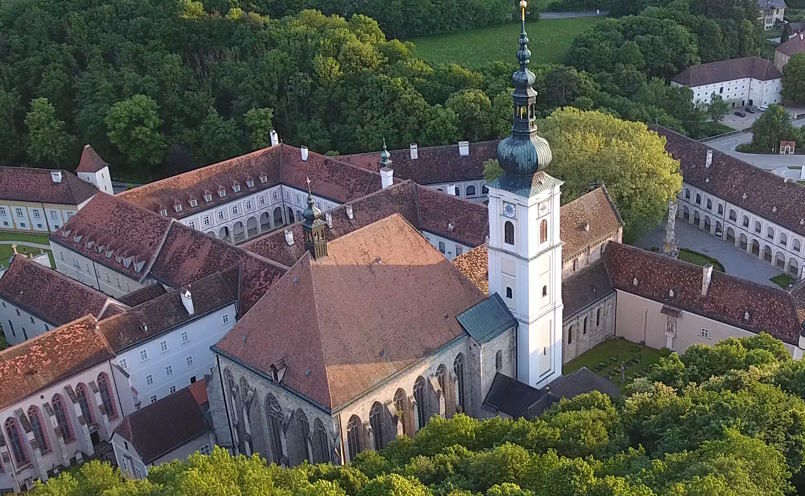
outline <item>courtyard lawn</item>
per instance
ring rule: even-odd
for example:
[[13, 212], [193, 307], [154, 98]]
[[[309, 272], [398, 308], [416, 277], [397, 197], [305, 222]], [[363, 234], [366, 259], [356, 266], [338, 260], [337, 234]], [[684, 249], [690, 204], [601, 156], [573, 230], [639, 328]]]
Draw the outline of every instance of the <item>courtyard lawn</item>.
[[[519, 23], [501, 25], [436, 36], [417, 38], [411, 40], [415, 43], [417, 56], [429, 62], [446, 63], [456, 63], [473, 68], [497, 61], [503, 61], [514, 65], [519, 31]], [[604, 16], [563, 19], [552, 19], [527, 22], [527, 28], [530, 42], [529, 47], [532, 53], [531, 64], [565, 63], [565, 55], [573, 41], [578, 35], [589, 27], [603, 20]]]
[[771, 281], [784, 289], [786, 289], [796, 280], [787, 274], [780, 274], [770, 279]]
[[[651, 367], [657, 363], [661, 357], [669, 355], [670, 350], [657, 350], [619, 338], [615, 338], [604, 342], [564, 365], [562, 374], [567, 374], [584, 367], [610, 379], [623, 390], [629, 384], [636, 378], [645, 376]], [[621, 364], [626, 363], [626, 381], [622, 383]]]
[[47, 245], [49, 244], [48, 234], [33, 234], [13, 232], [4, 231], [0, 231], [0, 241], [20, 241], [36, 243]]
[[679, 259], [698, 265], [703, 266], [707, 264], [713, 265], [714, 270], [721, 272], [726, 272], [723, 266], [717, 259], [688, 249], [681, 248], [679, 252]]
[[[0, 244], [0, 266], [7, 267], [13, 252], [11, 245], [5, 244]], [[24, 254], [39, 255], [42, 251], [38, 248], [31, 248], [22, 246], [18, 246], [16, 251], [20, 254]], [[44, 250], [48, 254], [50, 259], [51, 267], [55, 266], [54, 260], [52, 254], [49, 250]]]

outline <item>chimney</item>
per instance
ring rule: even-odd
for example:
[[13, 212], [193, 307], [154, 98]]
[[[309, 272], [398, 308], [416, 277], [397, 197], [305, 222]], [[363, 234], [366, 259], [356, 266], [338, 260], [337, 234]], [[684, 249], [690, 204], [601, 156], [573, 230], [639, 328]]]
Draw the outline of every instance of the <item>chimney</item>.
[[309, 151], [307, 146], [302, 146], [300, 149], [301, 153], [301, 157], [303, 161], [308, 161]]
[[469, 156], [470, 153], [469, 148], [469, 141], [459, 141], [458, 145], [459, 149], [459, 152], [460, 156]]
[[418, 159], [418, 146], [416, 143], [412, 143], [411, 145], [410, 143], [410, 157], [413, 161], [414, 160]]
[[51, 173], [51, 177], [53, 182], [56, 183], [61, 183], [62, 179], [62, 171], [58, 170], [53, 170], [49, 173]]
[[270, 132], [270, 138], [271, 146], [275, 146], [279, 144], [279, 139], [278, 134], [273, 128]]
[[713, 267], [711, 264], [707, 264], [702, 267], [702, 283], [701, 296], [707, 296], [707, 295], [711, 282]]
[[454, 196], [456, 195], [456, 187], [454, 184], [450, 184], [448, 185], [447, 186], [447, 194]]
[[332, 229], [333, 225], [332, 219], [332, 215], [330, 211], [327, 211], [325, 214], [325, 219], [328, 226], [328, 228]]
[[383, 167], [385, 168], [380, 169], [381, 181], [381, 185], [383, 189], [390, 187], [393, 183], [393, 178], [394, 172], [392, 168], [387, 168]]
[[708, 149], [707, 151], [705, 167], [708, 168], [712, 165], [713, 151]]
[[354, 214], [352, 205], [348, 204], [347, 204], [345, 208], [347, 216], [350, 220], [354, 219]]
[[289, 246], [293, 246], [294, 244], [294, 238], [293, 233], [290, 229], [286, 229], [284, 232], [286, 242]]
[[194, 306], [190, 290], [186, 288], [186, 289], [182, 290], [181, 293], [182, 304], [183, 304], [187, 312], [190, 316], [194, 315]]

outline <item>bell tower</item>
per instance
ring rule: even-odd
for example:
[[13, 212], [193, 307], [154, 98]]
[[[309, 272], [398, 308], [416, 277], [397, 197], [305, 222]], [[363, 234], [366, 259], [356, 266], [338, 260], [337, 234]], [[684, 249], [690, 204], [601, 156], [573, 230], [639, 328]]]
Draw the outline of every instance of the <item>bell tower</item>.
[[315, 205], [310, 188], [310, 178], [307, 179], [309, 192], [307, 201], [308, 205], [303, 214], [304, 219], [303, 223], [304, 241], [305, 247], [316, 260], [327, 256], [327, 243], [326, 234], [327, 224], [322, 218], [321, 212]]
[[497, 152], [499, 162], [504, 172], [502, 176], [489, 184], [489, 235], [488, 258], [489, 290], [499, 294], [518, 321], [517, 338], [517, 379], [534, 387], [541, 388], [560, 376], [562, 368], [562, 244], [560, 238], [560, 182], [543, 171], [553, 159], [548, 141], [538, 135], [535, 112], [537, 93], [533, 88], [536, 76], [527, 68], [531, 57], [525, 25], [526, 1], [521, 0], [522, 26], [517, 54], [519, 68], [512, 77], [514, 111], [511, 135], [500, 142]]

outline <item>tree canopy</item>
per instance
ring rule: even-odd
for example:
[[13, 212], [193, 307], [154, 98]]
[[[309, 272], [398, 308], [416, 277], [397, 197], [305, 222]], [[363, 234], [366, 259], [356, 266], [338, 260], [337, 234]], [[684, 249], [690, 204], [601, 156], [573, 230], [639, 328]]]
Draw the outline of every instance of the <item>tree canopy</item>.
[[778, 153], [781, 140], [788, 140], [801, 141], [801, 131], [792, 124], [791, 119], [788, 114], [782, 106], [773, 103], [752, 125], [753, 136], [750, 145], [751, 151], [756, 151], [762, 153]]
[[783, 71], [782, 86], [783, 84], [782, 94], [784, 98], [799, 104], [805, 103], [805, 53], [799, 53], [792, 56], [784, 67]]

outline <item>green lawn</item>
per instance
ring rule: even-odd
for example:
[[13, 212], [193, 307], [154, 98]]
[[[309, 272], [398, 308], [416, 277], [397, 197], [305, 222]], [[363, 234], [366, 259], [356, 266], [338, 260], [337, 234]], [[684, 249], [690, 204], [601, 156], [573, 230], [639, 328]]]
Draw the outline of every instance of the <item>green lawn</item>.
[[769, 279], [773, 282], [784, 289], [786, 289], [796, 280], [787, 274], [781, 274]]
[[[416, 45], [416, 54], [427, 61], [433, 62], [458, 63], [465, 66], [476, 68], [491, 62], [504, 61], [514, 65], [520, 24], [512, 23], [503, 25], [477, 29], [437, 36], [418, 38], [412, 40]], [[529, 47], [532, 53], [531, 64], [564, 63], [566, 53], [576, 36], [594, 24], [602, 21], [605, 17], [587, 17], [581, 18], [531, 21], [526, 24], [530, 41]]]
[[0, 231], [0, 241], [23, 241], [44, 244], [49, 246], [48, 234], [32, 234], [12, 232]]
[[698, 265], [703, 266], [707, 264], [713, 265], [714, 270], [721, 272], [725, 271], [723, 266], [717, 259], [688, 249], [682, 248], [679, 253], [679, 259]]
[[[643, 377], [652, 366], [658, 362], [660, 358], [669, 354], [670, 350], [656, 350], [639, 344], [633, 343], [621, 338], [617, 338], [606, 341], [564, 365], [562, 374], [567, 374], [583, 367], [587, 368], [603, 376], [608, 377], [622, 389], [629, 384], [637, 377]], [[621, 382], [621, 365], [626, 362], [626, 382]]]
[[[0, 244], [0, 266], [7, 266], [10, 259], [13, 254], [12, 245]], [[38, 255], [42, 251], [38, 248], [31, 248], [20, 246], [17, 247], [17, 252], [21, 254], [29, 254]], [[53, 260], [52, 252], [45, 250], [49, 254], [51, 265], [51, 267], [55, 267], [54, 258]]]

